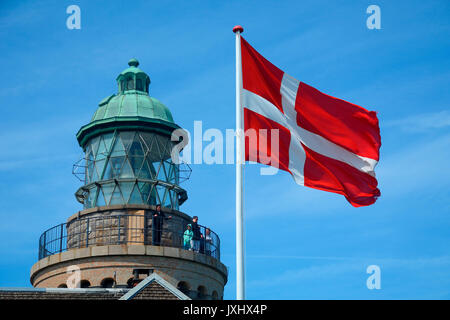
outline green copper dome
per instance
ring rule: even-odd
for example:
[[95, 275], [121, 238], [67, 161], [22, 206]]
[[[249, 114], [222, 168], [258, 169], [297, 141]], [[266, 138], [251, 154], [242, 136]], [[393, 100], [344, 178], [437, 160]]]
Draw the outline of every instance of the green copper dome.
[[139, 63], [136, 59], [131, 59], [128, 63], [129, 67], [119, 74], [116, 80], [118, 84], [118, 93], [110, 96], [102, 100], [99, 105], [90, 122], [81, 128], [77, 134], [77, 139], [82, 148], [88, 140], [99, 134], [117, 129], [141, 129], [163, 133], [170, 135], [173, 130], [180, 128], [174, 122], [172, 115], [169, 109], [157, 99], [149, 96], [148, 90], [150, 82], [149, 76], [138, 67]]
[[99, 107], [92, 118], [91, 122], [117, 117], [127, 117], [132, 116], [152, 118], [174, 123], [172, 115], [168, 108], [157, 99], [141, 92], [128, 92], [126, 93], [117, 95], [113, 95], [103, 100], [99, 103]]

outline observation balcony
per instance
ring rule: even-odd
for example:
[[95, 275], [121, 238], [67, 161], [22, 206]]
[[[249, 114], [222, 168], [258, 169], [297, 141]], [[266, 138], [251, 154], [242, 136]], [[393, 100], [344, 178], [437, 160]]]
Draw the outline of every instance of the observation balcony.
[[[74, 219], [67, 223], [63, 223], [53, 227], [44, 232], [40, 237], [39, 242], [39, 260], [48, 256], [66, 251], [71, 249], [95, 246], [118, 245], [153, 245], [178, 248], [188, 250], [194, 250], [184, 245], [183, 235], [187, 227], [188, 222], [172, 219], [164, 220], [162, 228], [158, 228], [153, 217], [145, 214], [140, 215], [120, 214], [121, 215], [98, 216]], [[203, 237], [199, 242], [199, 253], [210, 256], [220, 261], [220, 240], [217, 234], [207, 227], [199, 225], [201, 233]]]

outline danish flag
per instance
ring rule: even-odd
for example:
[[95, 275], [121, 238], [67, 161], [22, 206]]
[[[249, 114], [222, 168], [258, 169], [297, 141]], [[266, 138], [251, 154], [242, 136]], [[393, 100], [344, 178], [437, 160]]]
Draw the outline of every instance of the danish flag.
[[[256, 51], [242, 36], [240, 39], [242, 71], [241, 104], [244, 118], [244, 130], [253, 129], [258, 133], [261, 129], [269, 131], [278, 128], [279, 144], [278, 155], [271, 154], [270, 145], [266, 146], [264, 152], [273, 159], [270, 165], [289, 172], [297, 184], [343, 195], [355, 207], [372, 205], [380, 195], [374, 170], [379, 158], [379, 150], [381, 146], [380, 132], [376, 112], [367, 110], [359, 106], [325, 94], [310, 86], [295, 79], [275, 66]], [[245, 143], [245, 159], [263, 163], [260, 158], [260, 143], [255, 144]], [[258, 134], [258, 140], [262, 138]]]

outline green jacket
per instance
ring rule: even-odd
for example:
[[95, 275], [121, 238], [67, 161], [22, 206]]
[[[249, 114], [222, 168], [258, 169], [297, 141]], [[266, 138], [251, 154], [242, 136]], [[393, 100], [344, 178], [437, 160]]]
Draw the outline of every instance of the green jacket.
[[188, 229], [184, 232], [183, 238], [184, 242], [184, 244], [189, 244], [193, 237], [193, 231]]

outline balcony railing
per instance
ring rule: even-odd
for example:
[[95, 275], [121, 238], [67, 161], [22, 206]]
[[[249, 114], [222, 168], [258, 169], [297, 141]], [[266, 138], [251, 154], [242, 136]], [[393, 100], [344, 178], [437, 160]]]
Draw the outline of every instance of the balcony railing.
[[135, 214], [136, 215], [122, 215], [100, 216], [77, 219], [61, 224], [49, 229], [42, 234], [39, 240], [39, 259], [75, 248], [81, 248], [94, 246], [115, 245], [121, 244], [132, 245], [152, 245], [174, 247], [189, 250], [193, 250], [203, 254], [208, 255], [220, 260], [220, 240], [217, 234], [208, 228], [199, 224], [201, 237], [196, 243], [189, 241], [189, 237], [184, 236], [188, 222], [176, 218], [168, 219], [158, 220], [151, 216]]

